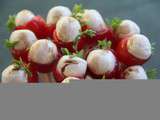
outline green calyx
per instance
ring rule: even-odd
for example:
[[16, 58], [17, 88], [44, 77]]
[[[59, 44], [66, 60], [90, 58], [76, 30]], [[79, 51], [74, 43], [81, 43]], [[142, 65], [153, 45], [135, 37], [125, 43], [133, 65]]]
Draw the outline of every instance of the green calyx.
[[98, 43], [98, 47], [101, 49], [110, 49], [112, 45], [112, 43], [109, 39], [108, 41], [106, 40], [99, 40]]
[[110, 20], [106, 20], [106, 24], [112, 27], [114, 31], [118, 26], [119, 28], [120, 23], [121, 25], [122, 19], [116, 17]]
[[80, 32], [79, 36], [78, 34], [74, 41], [73, 46], [74, 49], [78, 49], [75, 47], [77, 47], [77, 43], [81, 38], [83, 36], [87, 36], [91, 38], [95, 36], [96, 34], [96, 32], [94, 30], [88, 29], [82, 32]]
[[30, 70], [29, 69], [30, 64], [27, 64], [23, 63], [22, 59], [18, 60], [13, 60], [13, 62], [12, 62], [15, 66], [14, 70], [23, 70], [26, 74], [27, 72], [28, 76], [32, 76], [32, 74]]
[[8, 39], [6, 39], [4, 43], [5, 47], [10, 49], [15, 47], [15, 45], [19, 42], [17, 41], [11, 41]]
[[81, 37], [85, 35], [90, 37], [91, 38], [95, 36], [96, 34], [96, 32], [94, 30], [88, 29], [84, 31], [79, 34], [75, 39], [75, 41], [79, 40]]
[[84, 50], [78, 51], [74, 52], [76, 53], [72, 53], [66, 48], [61, 48], [62, 54], [65, 55], [70, 55], [72, 57], [76, 57], [83, 58], [84, 54]]
[[10, 15], [6, 24], [8, 29], [10, 32], [13, 31], [16, 26], [15, 21], [16, 16], [14, 15]]
[[76, 51], [76, 53], [73, 53], [73, 56], [81, 58], [85, 57], [84, 56], [84, 50], [80, 50], [82, 51]]
[[71, 52], [66, 48], [61, 48], [61, 51], [63, 55], [71, 55]]
[[77, 15], [79, 13], [84, 13], [84, 8], [82, 4], [75, 4], [72, 11], [73, 16]]
[[75, 4], [72, 11], [72, 17], [73, 17], [79, 21], [82, 27], [86, 25], [90, 25], [93, 24], [89, 21], [85, 21], [81, 20], [83, 19], [83, 14], [85, 10], [82, 4]]

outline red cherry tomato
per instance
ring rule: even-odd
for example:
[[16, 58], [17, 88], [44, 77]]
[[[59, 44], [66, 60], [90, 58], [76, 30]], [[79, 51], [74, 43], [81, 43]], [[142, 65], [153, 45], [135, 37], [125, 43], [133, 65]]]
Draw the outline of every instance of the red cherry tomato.
[[121, 40], [116, 48], [116, 53], [119, 60], [123, 63], [129, 66], [134, 65], [141, 65], [145, 63], [148, 59], [147, 60], [143, 60], [135, 57], [131, 54], [128, 52], [128, 46], [127, 48], [128, 38], [125, 39], [123, 39]]
[[35, 16], [31, 21], [27, 22], [25, 26], [26, 26], [26, 28], [34, 32], [38, 39], [43, 39], [48, 37], [47, 34], [48, 36], [48, 31], [47, 26], [44, 19], [40, 16]]
[[111, 29], [107, 30], [106, 30], [100, 33], [96, 33], [96, 35], [95, 36], [91, 38], [88, 36], [82, 36], [80, 40], [79, 40], [77, 44], [77, 48], [78, 50], [85, 49], [90, 49], [97, 45], [99, 39], [100, 40], [108, 40], [113, 41], [113, 34]]
[[[88, 68], [87, 69], [87, 75], [89, 75], [93, 78], [98, 79], [102, 79], [102, 78], [105, 74], [105, 78], [108, 79], [115, 79], [120, 78], [121, 70], [122, 69], [119, 62], [117, 58], [116, 59], [116, 64], [114, 70], [110, 72], [106, 73], [103, 75], [97, 75], [94, 73]], [[91, 51], [95, 49], [90, 49], [87, 53], [86, 51], [85, 58], [87, 58], [87, 57], [90, 51], [91, 53]], [[111, 49], [106, 49], [109, 50], [115, 55], [116, 58], [116, 55], [115, 51]]]
[[18, 60], [22, 59], [23, 62], [28, 63], [28, 54], [29, 50], [19, 50], [13, 49], [12, 48], [11, 53], [13, 57], [13, 58]]
[[31, 76], [28, 76], [28, 83], [38, 83], [39, 82], [38, 77], [38, 75], [36, 69], [32, 66], [30, 66], [29, 69], [32, 74]]
[[66, 78], [64, 76], [60, 74], [56, 67], [58, 66], [54, 65], [52, 68], [52, 72], [56, 82], [59, 83], [60, 83]]
[[56, 26], [55, 25], [52, 25], [48, 26], [48, 38], [49, 36], [52, 40], [53, 38], [53, 34], [55, 30]]
[[41, 73], [46, 73], [51, 72], [54, 65], [56, 65], [58, 60], [59, 60], [61, 56], [60, 52], [57, 56], [57, 57], [52, 63], [48, 64], [42, 64], [36, 63], [32, 61], [29, 59], [29, 63], [30, 62], [32, 67], [33, 67], [35, 71], [37, 71]]
[[30, 61], [31, 64], [36, 70], [37, 71], [41, 73], [47, 73], [51, 71], [52, 69], [52, 67], [54, 63], [46, 64], [40, 64]]
[[58, 46], [56, 47], [62, 48], [66, 48], [71, 52], [75, 52], [74, 48], [73, 47], [73, 42], [69, 42], [65, 43], [60, 41], [57, 36], [56, 31], [54, 31], [53, 36], [53, 42]]

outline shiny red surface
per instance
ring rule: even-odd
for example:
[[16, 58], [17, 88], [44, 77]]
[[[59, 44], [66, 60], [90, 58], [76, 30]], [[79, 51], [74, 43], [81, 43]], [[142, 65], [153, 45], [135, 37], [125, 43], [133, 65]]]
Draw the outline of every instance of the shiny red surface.
[[12, 48], [11, 53], [14, 59], [19, 60], [20, 60], [20, 57], [24, 62], [28, 63], [28, 52], [30, 51], [26, 50], [19, 50], [13, 49]]
[[32, 20], [21, 26], [18, 26], [14, 29], [17, 30], [21, 30], [26, 29], [30, 30], [35, 33], [36, 37], [39, 39], [43, 39], [48, 37], [48, 29], [44, 19], [40, 16], [35, 16]]
[[117, 47], [116, 48], [116, 53], [119, 60], [123, 63], [129, 66], [134, 65], [141, 65], [145, 63], [148, 59], [147, 60], [143, 60], [135, 57], [128, 52], [127, 44], [128, 40], [129, 39], [122, 39], [119, 43]]
[[57, 36], [56, 31], [54, 31], [53, 36], [53, 42], [60, 48], [66, 48], [71, 52], [75, 52], [75, 51], [73, 47], [73, 43], [71, 42], [66, 42], [68, 43], [61, 42], [61, 41]]

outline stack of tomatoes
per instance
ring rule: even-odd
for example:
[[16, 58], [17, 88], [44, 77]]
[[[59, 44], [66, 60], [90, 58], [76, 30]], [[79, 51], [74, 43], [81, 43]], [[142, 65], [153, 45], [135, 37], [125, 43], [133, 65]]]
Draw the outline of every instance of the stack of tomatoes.
[[64, 6], [56, 6], [49, 10], [46, 20], [39, 15], [36, 15], [32, 12], [28, 10], [23, 10], [19, 12], [14, 16], [10, 16], [7, 24], [11, 32], [10, 38], [6, 41], [5, 45], [9, 48], [11, 53], [13, 57], [13, 63], [5, 69], [2, 73], [2, 83], [19, 82], [37, 83], [42, 82], [66, 82], [70, 80], [104, 79], [135, 79], [137, 80], [148, 79], [146, 72], [142, 66], [145, 62], [149, 60], [152, 54], [152, 49], [151, 44], [149, 40], [146, 36], [141, 34], [139, 26], [134, 22], [130, 20], [123, 20], [115, 18], [110, 21], [105, 21], [97, 10], [93, 9], [84, 9], [82, 5], [75, 4], [72, 11], [68, 8]]

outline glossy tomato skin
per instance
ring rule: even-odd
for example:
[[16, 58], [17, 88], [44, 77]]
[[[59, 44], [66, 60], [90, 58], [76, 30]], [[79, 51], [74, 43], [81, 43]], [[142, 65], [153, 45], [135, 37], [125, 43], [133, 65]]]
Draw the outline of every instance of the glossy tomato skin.
[[88, 29], [91, 29], [91, 27], [87, 25], [83, 25], [82, 27], [82, 31], [84, 31]]
[[122, 72], [123, 74], [123, 71], [129, 66], [122, 64], [120, 61], [118, 65], [117, 64], [117, 69], [115, 79], [123, 79]]
[[28, 54], [29, 50], [19, 50], [13, 49], [12, 48], [11, 53], [14, 59], [18, 60], [22, 59], [23, 62], [28, 63], [29, 62], [28, 59]]
[[44, 19], [40, 16], [35, 16], [31, 21], [27, 22], [25, 26], [26, 26], [26, 28], [34, 32], [38, 39], [43, 39], [48, 37], [48, 29]]
[[123, 71], [129, 66], [125, 64], [124, 64], [121, 62], [120, 61], [118, 58], [118, 56], [115, 50], [114, 49], [110, 49], [115, 56], [116, 58], [116, 63], [117, 61], [116, 65], [115, 70], [113, 73], [115, 73], [114, 76], [115, 79], [123, 79], [121, 75], [122, 75]]
[[29, 59], [29, 61], [33, 69], [38, 72], [42, 73], [46, 73], [51, 72], [53, 67], [55, 66], [53, 65], [56, 65], [58, 60], [60, 59], [61, 55], [59, 52], [56, 59], [55, 57], [55, 59], [52, 63], [46, 64], [42, 64], [36, 63]]
[[76, 46], [78, 51], [79, 51], [83, 49], [84, 50], [88, 50], [94, 47], [97, 43], [94, 39], [87, 36], [82, 36], [77, 43], [77, 45]]
[[40, 16], [34, 16], [36, 17], [32, 17], [34, 18], [25, 24], [21, 26], [17, 26], [14, 30], [21, 30], [25, 29], [30, 30], [33, 32], [34, 32], [34, 33], [38, 39], [43, 39], [48, 37], [49, 31], [49, 30], [44, 19]]
[[106, 41], [110, 40], [112, 43], [113, 39], [113, 34], [111, 29], [106, 29], [106, 30], [100, 33], [96, 33], [96, 35], [95, 36], [91, 38], [88, 36], [82, 36], [80, 40], [79, 40], [77, 44], [77, 48], [78, 50], [85, 49], [90, 49], [97, 45], [99, 39], [100, 40], [106, 40]]
[[38, 83], [39, 82], [38, 77], [38, 75], [36, 69], [32, 66], [30, 64], [29, 69], [32, 74], [31, 76], [28, 76], [28, 83]]
[[53, 65], [53, 63], [47, 64], [40, 64], [30, 61], [31, 64], [36, 70], [37, 71], [41, 73], [46, 73], [50, 72]]
[[105, 29], [107, 30], [102, 31], [104, 32], [96, 33], [96, 36], [93, 38], [97, 41], [100, 40], [104, 40], [104, 39], [112, 41], [113, 39], [113, 34], [112, 29]]
[[137, 65], [141, 65], [145, 63], [145, 62], [149, 60], [147, 59], [148, 60], [143, 60], [135, 57], [131, 54], [128, 52], [127, 44], [128, 42], [128, 38], [124, 39], [122, 39], [119, 43], [116, 48], [116, 53], [119, 60], [124, 64], [129, 65], [127, 66]]
[[118, 38], [114, 32], [113, 32], [112, 45], [112, 49], [116, 49], [116, 47], [117, 47], [119, 43], [122, 39]]
[[60, 83], [66, 78], [64, 76], [60, 74], [56, 67], [58, 66], [54, 65], [52, 68], [52, 72], [56, 82], [59, 83]]
[[14, 31], [15, 30], [22, 30], [27, 29], [26, 25], [22, 25], [24, 26], [19, 26], [15, 27]]
[[[95, 37], [93, 37], [96, 41], [99, 40], [105, 40], [103, 39], [111, 40], [112, 41], [114, 37], [114, 32], [112, 28], [111, 27], [107, 27], [106, 29], [100, 32], [96, 32], [96, 33]], [[83, 25], [85, 26], [82, 26], [82, 31], [84, 31], [88, 29], [91, 29], [91, 27], [87, 25]]]
[[62, 42], [58, 39], [56, 31], [54, 31], [53, 36], [53, 41], [57, 46], [59, 48], [66, 48], [71, 52], [75, 52], [75, 49], [73, 47], [73, 42], [68, 42], [66, 43]]
[[32, 76], [28, 77], [28, 83], [39, 83], [38, 76], [38, 74], [32, 74]]
[[53, 39], [53, 35], [56, 28], [56, 25], [51, 25], [46, 27], [48, 27], [48, 37], [52, 39]]

